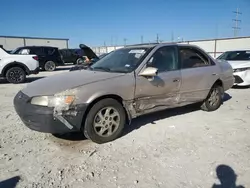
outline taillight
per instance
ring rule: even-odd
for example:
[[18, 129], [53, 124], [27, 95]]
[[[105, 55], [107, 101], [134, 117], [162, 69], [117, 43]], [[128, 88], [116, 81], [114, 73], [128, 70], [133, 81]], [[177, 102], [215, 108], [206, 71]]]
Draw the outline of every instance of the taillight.
[[38, 56], [33, 56], [32, 58], [38, 61]]

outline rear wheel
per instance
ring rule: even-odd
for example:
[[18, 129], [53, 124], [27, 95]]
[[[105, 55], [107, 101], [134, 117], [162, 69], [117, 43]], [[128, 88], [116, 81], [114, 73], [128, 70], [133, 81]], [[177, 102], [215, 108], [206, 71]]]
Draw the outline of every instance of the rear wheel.
[[211, 89], [208, 96], [201, 106], [201, 109], [205, 111], [214, 111], [218, 109], [221, 105], [223, 100], [223, 89], [222, 87], [218, 85], [214, 85]]
[[20, 67], [13, 67], [9, 69], [8, 69], [6, 73], [6, 78], [9, 83], [17, 84], [19, 83], [23, 83], [25, 81], [26, 77], [26, 75], [25, 70]]
[[56, 69], [56, 65], [55, 62], [51, 61], [47, 61], [44, 66], [44, 70], [47, 71], [54, 71]]
[[82, 58], [78, 58], [76, 61], [76, 64], [79, 65], [85, 62], [84, 61]]
[[104, 99], [96, 103], [90, 110], [85, 121], [84, 132], [85, 137], [86, 137], [99, 144], [109, 142], [119, 137], [124, 129], [126, 117], [124, 109], [122, 105], [117, 101], [109, 98], [110, 99]]

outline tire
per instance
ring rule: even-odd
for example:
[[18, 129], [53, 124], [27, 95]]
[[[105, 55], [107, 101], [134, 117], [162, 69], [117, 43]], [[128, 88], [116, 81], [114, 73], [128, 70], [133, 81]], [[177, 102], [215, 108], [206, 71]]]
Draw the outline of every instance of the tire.
[[5, 76], [8, 82], [11, 83], [15, 84], [22, 83], [26, 80], [26, 73], [24, 69], [20, 67], [13, 67], [9, 69], [8, 69]]
[[46, 71], [50, 71], [50, 72], [55, 70], [56, 69], [56, 65], [55, 62], [51, 61], [47, 61], [44, 65], [44, 70]]
[[83, 59], [82, 58], [78, 58], [75, 63], [77, 65], [81, 65], [83, 63]]
[[223, 96], [224, 92], [222, 87], [216, 84], [216, 85], [213, 86], [210, 91], [207, 98], [205, 100], [201, 106], [201, 108], [202, 110], [210, 112], [213, 111], [217, 110], [221, 105], [223, 101]]
[[[126, 116], [125, 111], [123, 107], [119, 102], [114, 99], [108, 98], [109, 99], [104, 99], [96, 103], [90, 110], [87, 116], [83, 130], [85, 137], [91, 140], [96, 143], [100, 144], [112, 141], [116, 139], [121, 135], [125, 125], [126, 121]], [[108, 112], [107, 109], [111, 110], [109, 112], [109, 116], [104, 113]], [[100, 118], [101, 116], [97, 114], [102, 114], [103, 119]], [[109, 132], [110, 130], [110, 136], [109, 134], [108, 136]]]

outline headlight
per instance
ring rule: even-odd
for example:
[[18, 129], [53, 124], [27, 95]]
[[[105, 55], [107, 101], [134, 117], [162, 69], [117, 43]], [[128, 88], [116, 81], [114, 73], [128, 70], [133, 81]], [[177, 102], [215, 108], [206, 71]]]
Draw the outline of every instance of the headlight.
[[74, 101], [75, 97], [73, 96], [67, 95], [69, 96], [41, 96], [33, 97], [31, 100], [31, 104], [35, 105], [51, 107], [57, 107], [66, 108], [70, 106]]
[[248, 70], [250, 70], [250, 67], [246, 67], [248, 68], [242, 68], [234, 69], [234, 72], [240, 72]]

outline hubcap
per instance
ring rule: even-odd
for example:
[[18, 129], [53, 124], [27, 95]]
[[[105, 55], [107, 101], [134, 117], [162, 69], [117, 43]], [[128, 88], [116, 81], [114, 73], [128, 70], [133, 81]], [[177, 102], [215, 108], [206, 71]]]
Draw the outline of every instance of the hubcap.
[[48, 61], [50, 62], [47, 62], [45, 66], [46, 68], [46, 70], [50, 70], [50, 71], [55, 69], [55, 65], [54, 62]]
[[83, 62], [83, 60], [79, 58], [77, 61], [77, 64], [82, 64]]
[[219, 96], [220, 98], [219, 93], [218, 88], [217, 90], [216, 88], [212, 90], [209, 100], [208, 100], [210, 105], [212, 106], [216, 106], [217, 105], [219, 101]]
[[120, 123], [120, 116], [118, 112], [115, 108], [111, 107], [106, 107], [102, 109], [95, 115], [94, 122], [93, 124], [95, 132], [100, 136], [105, 137], [111, 136], [118, 128]]
[[22, 81], [22, 80], [24, 76], [22, 71], [20, 70], [14, 70], [10, 72], [10, 79], [16, 82], [18, 82]]

